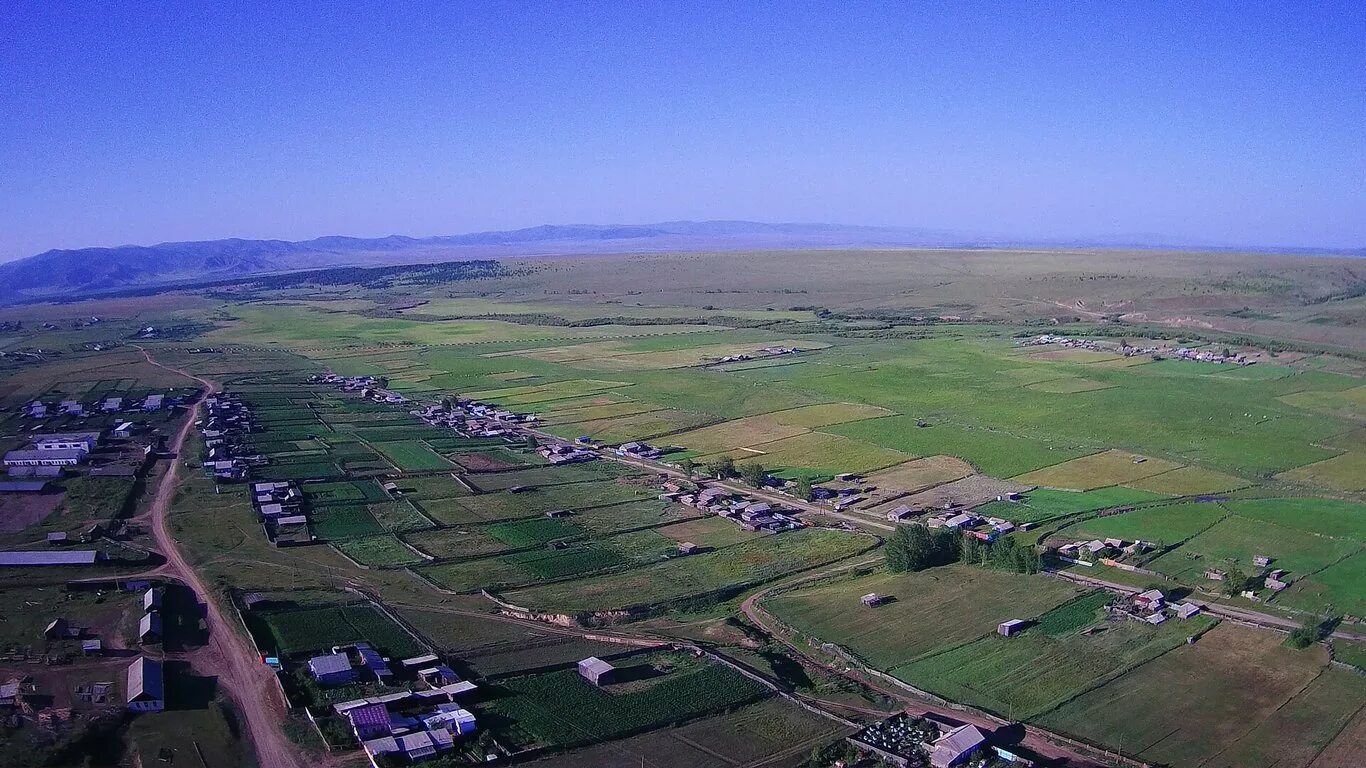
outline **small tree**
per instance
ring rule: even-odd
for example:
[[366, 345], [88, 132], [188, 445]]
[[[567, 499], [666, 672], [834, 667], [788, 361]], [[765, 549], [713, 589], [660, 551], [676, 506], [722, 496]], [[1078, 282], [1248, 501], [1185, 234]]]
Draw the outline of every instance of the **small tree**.
[[1248, 575], [1240, 569], [1235, 566], [1229, 568], [1224, 579], [1224, 591], [1230, 596], [1236, 596], [1246, 589], [1249, 579]]
[[690, 458], [684, 458], [679, 463], [682, 470], [688, 480], [692, 480], [694, 476], [696, 468], [695, 462]]
[[737, 473], [733, 459], [725, 457], [721, 459], [707, 464], [704, 468], [707, 474], [718, 479], [727, 479], [735, 477]]
[[810, 501], [813, 497], [813, 486], [809, 477], [802, 476], [798, 478], [796, 482], [795, 495], [804, 500]]
[[535, 450], [539, 445], [537, 437], [532, 434], [525, 434], [524, 441], [525, 447], [529, 450]]
[[1286, 641], [1289, 646], [1300, 649], [1306, 648], [1322, 639], [1325, 621], [1317, 617], [1310, 616], [1306, 618], [1301, 626], [1291, 631]]
[[762, 487], [766, 484], [767, 473], [763, 466], [757, 463], [749, 463], [740, 468], [740, 475], [746, 483], [756, 488]]

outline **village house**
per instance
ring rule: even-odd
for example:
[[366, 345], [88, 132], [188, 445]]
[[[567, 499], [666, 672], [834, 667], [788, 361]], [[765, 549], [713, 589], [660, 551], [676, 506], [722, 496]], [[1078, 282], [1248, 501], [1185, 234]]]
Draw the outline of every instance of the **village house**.
[[347, 655], [343, 653], [334, 652], [329, 654], [312, 657], [307, 662], [308, 674], [320, 685], [341, 685], [353, 683], [358, 677]]
[[1152, 611], [1161, 611], [1164, 606], [1164, 595], [1159, 589], [1152, 589], [1138, 594], [1133, 597], [1133, 601], [1136, 606]]
[[986, 743], [986, 736], [975, 725], [963, 725], [947, 731], [928, 746], [930, 754], [930, 764], [932, 768], [951, 768], [964, 762]]
[[1178, 617], [1184, 620], [1193, 618], [1201, 613], [1202, 607], [1198, 604], [1187, 602], [1175, 604], [1176, 613]]
[[162, 711], [165, 707], [165, 695], [162, 662], [140, 655], [128, 668], [126, 691], [127, 709], [132, 712], [151, 712]]
[[863, 605], [869, 607], [875, 607], [879, 605], [884, 601], [883, 597], [876, 593], [869, 593], [862, 596], [860, 600]]
[[7, 452], [4, 457], [4, 464], [9, 467], [74, 466], [81, 464], [86, 458], [88, 451], [78, 448], [55, 450], [17, 450]]

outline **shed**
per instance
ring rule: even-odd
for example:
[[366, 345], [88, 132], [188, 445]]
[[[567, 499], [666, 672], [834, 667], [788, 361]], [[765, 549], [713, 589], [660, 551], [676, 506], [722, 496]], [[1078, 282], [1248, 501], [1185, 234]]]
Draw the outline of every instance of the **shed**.
[[934, 768], [950, 768], [961, 763], [986, 742], [985, 736], [975, 725], [965, 725], [951, 729], [933, 743], [930, 753], [930, 765]]
[[687, 555], [695, 553], [698, 549], [698, 545], [691, 542], [682, 542], [678, 544], [678, 551], [680, 555]]
[[580, 675], [595, 685], [600, 686], [614, 682], [616, 670], [611, 664], [597, 657], [589, 657], [578, 662], [578, 670]]
[[1192, 603], [1181, 603], [1176, 606], [1177, 616], [1182, 619], [1189, 619], [1200, 614], [1202, 608], [1198, 604]]
[[67, 619], [59, 617], [50, 622], [43, 632], [46, 639], [61, 639], [67, 637], [68, 627], [68, 623]]
[[998, 634], [1004, 637], [1011, 637], [1025, 629], [1028, 623], [1026, 620], [1016, 619], [1012, 619], [998, 624]]
[[363, 742], [372, 739], [390, 735], [392, 731], [392, 723], [387, 707], [382, 703], [369, 703], [346, 711], [346, 716], [349, 720], [357, 739]]
[[159, 613], [146, 613], [141, 619], [139, 625], [139, 642], [146, 644], [151, 644], [161, 642], [163, 635], [163, 627], [161, 617]]
[[162, 604], [162, 592], [160, 588], [155, 587], [151, 587], [144, 592], [143, 601], [143, 607], [145, 612], [160, 611]]
[[64, 551], [6, 551], [0, 552], [0, 566], [36, 566], [81, 565], [94, 564], [98, 558], [98, 552], [93, 550], [68, 550]]
[[869, 593], [862, 596], [860, 600], [863, 605], [870, 607], [874, 607], [880, 604], [883, 600], [882, 596], [881, 596], [876, 593]]

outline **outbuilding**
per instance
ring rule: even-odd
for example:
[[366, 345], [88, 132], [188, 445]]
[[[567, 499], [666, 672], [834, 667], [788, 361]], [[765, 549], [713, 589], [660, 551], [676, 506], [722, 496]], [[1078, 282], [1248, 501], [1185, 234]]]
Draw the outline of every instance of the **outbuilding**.
[[1011, 637], [1020, 632], [1027, 627], [1028, 623], [1026, 620], [1016, 619], [1012, 619], [998, 624], [998, 634], [1004, 637]]
[[597, 657], [589, 657], [578, 662], [578, 670], [580, 675], [595, 685], [600, 686], [614, 682], [616, 675], [616, 668], [609, 663]]

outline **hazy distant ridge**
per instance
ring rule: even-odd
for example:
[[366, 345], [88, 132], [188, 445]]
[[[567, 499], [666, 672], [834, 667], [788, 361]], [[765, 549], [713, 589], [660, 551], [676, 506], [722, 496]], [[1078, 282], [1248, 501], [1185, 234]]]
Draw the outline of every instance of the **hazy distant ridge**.
[[[1153, 236], [1046, 242], [961, 234], [918, 228], [719, 221], [678, 221], [639, 225], [545, 225], [522, 229], [419, 238], [395, 235], [378, 238], [328, 236], [302, 241], [228, 239], [49, 251], [0, 266], [0, 298], [88, 293], [131, 286], [362, 264], [372, 265], [521, 255], [699, 250], [782, 249], [836, 247], [1144, 247], [1209, 248], [1213, 246]], [[1364, 249], [1351, 254], [1366, 255]]]

